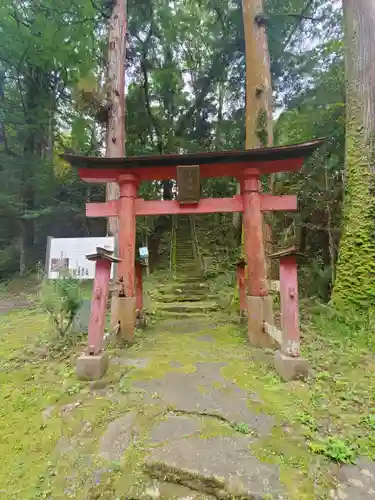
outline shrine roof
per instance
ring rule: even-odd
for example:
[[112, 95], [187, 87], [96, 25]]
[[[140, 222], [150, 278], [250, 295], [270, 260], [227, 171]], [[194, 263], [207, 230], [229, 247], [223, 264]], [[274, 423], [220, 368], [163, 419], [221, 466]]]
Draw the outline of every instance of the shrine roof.
[[299, 158], [303, 159], [309, 156], [322, 144], [323, 139], [298, 144], [274, 147], [269, 147], [245, 150], [233, 150], [218, 152], [208, 152], [181, 154], [171, 154], [151, 156], [146, 155], [111, 158], [109, 157], [101, 157], [85, 156], [70, 154], [63, 154], [62, 157], [74, 167], [96, 169], [120, 169], [126, 171], [131, 169], [159, 167], [169, 167], [199, 165], [228, 164], [246, 164], [250, 167], [254, 164]]

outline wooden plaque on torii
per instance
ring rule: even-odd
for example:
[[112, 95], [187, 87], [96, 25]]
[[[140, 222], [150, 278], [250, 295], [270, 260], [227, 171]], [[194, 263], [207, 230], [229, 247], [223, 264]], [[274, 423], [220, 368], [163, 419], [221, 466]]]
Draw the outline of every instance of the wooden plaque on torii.
[[198, 204], [200, 199], [200, 170], [199, 165], [194, 165], [190, 166], [176, 166], [177, 188], [177, 200], [181, 205], [186, 204]]

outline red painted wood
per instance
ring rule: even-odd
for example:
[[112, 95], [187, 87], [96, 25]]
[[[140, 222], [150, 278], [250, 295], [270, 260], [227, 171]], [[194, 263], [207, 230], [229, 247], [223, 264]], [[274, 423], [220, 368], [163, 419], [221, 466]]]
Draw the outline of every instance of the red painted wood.
[[141, 312], [143, 308], [143, 267], [141, 263], [140, 262], [136, 262], [135, 268], [136, 284], [136, 309]]
[[268, 288], [266, 275], [265, 254], [262, 225], [261, 196], [259, 192], [259, 182], [258, 177], [254, 175], [254, 172], [248, 172], [251, 176], [243, 180], [243, 196], [244, 210], [243, 214], [244, 236], [244, 242], [246, 254], [247, 266], [247, 281], [248, 295], [253, 296], [266, 296], [268, 293]]
[[[239, 212], [243, 212], [243, 201], [242, 196], [238, 195], [231, 198], [202, 198], [198, 204], [190, 205], [181, 205], [175, 200], [168, 201], [136, 199], [135, 208], [137, 216], [180, 214], [203, 214], [212, 213]], [[260, 195], [261, 211], [293, 211], [297, 210], [297, 197], [294, 195], [279, 196], [265, 195]], [[112, 200], [112, 201], [100, 203], [86, 203], [86, 217], [112, 217], [118, 215], [118, 200]]]
[[[149, 200], [137, 199], [135, 203], [136, 216], [158, 215], [181, 214], [202, 214], [211, 213], [234, 212], [242, 212], [243, 204], [242, 196], [236, 196], [232, 198], [218, 198], [214, 199], [208, 198], [204, 198], [200, 200], [199, 204], [186, 205], [182, 205], [176, 200]], [[113, 216], [118, 214], [118, 201], [109, 201], [111, 202], [93, 203], [86, 203], [86, 217], [106, 217]]]
[[272, 195], [262, 194], [261, 197], [261, 212], [274, 211], [297, 211], [297, 195], [290, 195], [276, 196]]
[[245, 266], [243, 265], [237, 265], [236, 271], [237, 281], [237, 285], [239, 290], [240, 308], [240, 313], [242, 317], [247, 309], [246, 289], [245, 272]]
[[[121, 169], [117, 168], [112, 169], [88, 168], [78, 168], [78, 173], [81, 179], [87, 182], [96, 183], [114, 182], [122, 175], [126, 172], [137, 176], [140, 181], [147, 180], [159, 180], [176, 179], [176, 166], [162, 166], [158, 167], [153, 167]], [[223, 177], [233, 177], [242, 178], [244, 170], [249, 168], [249, 163], [220, 163], [214, 164], [200, 165], [200, 178]], [[302, 166], [304, 158], [289, 158], [289, 159], [265, 162], [251, 163], [251, 167], [259, 170], [262, 174], [266, 174], [278, 172], [289, 172], [298, 171]]]
[[286, 355], [296, 357], [300, 356], [300, 341], [299, 318], [298, 293], [298, 282], [296, 257], [293, 255], [280, 257], [280, 290], [281, 312], [281, 324], [283, 333], [282, 346], [282, 350]]
[[108, 296], [110, 278], [111, 262], [104, 258], [99, 258], [96, 262], [95, 275], [91, 306], [90, 319], [88, 329], [88, 348], [90, 353], [97, 354], [102, 350], [102, 346], [104, 334], [105, 320]]
[[112, 201], [93, 203], [86, 203], [86, 217], [100, 218], [103, 217], [113, 217], [118, 216], [119, 210], [119, 200], [110, 200]]
[[177, 200], [163, 201], [155, 200], [149, 201], [138, 199], [136, 203], [136, 211], [137, 215], [149, 215], [186, 214], [202, 214], [228, 212], [242, 212], [243, 206], [242, 196], [235, 196], [231, 198], [201, 198], [198, 204], [187, 205], [181, 205]]
[[118, 257], [122, 260], [118, 265], [118, 274], [117, 279], [122, 279], [123, 289], [125, 297], [135, 297], [135, 274], [134, 270], [135, 254], [136, 223], [135, 200], [136, 202], [138, 180], [135, 176], [128, 174], [123, 176], [119, 179], [120, 189], [119, 212], [119, 218], [120, 230], [118, 238]]

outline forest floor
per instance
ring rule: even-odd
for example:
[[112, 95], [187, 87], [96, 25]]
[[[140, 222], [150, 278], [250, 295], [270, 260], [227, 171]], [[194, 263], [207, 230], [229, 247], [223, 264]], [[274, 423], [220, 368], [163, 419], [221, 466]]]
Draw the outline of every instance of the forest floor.
[[273, 370], [273, 351], [253, 348], [247, 342], [245, 329], [220, 311], [212, 311], [204, 317], [171, 319], [156, 316], [145, 332], [137, 332], [136, 343], [129, 348], [110, 348], [110, 368], [105, 377], [97, 382], [77, 381], [73, 361], [83, 345], [61, 349], [51, 341], [51, 327], [32, 290], [27, 293], [9, 288], [0, 292], [0, 301], [33, 304], [26, 307], [0, 311], [0, 383], [2, 399], [0, 410], [0, 455], [3, 459], [0, 471], [0, 498], [5, 500], [52, 499], [169, 499], [252, 498], [300, 500], [321, 499], [369, 499], [375, 497], [375, 388], [372, 331], [355, 318], [343, 318], [322, 305], [303, 306], [303, 354], [311, 361], [312, 373], [308, 380], [283, 383]]

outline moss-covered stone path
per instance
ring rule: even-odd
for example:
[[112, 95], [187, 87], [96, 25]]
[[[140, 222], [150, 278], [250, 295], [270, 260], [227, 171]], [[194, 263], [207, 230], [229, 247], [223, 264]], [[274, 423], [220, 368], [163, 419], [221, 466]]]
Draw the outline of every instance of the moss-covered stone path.
[[[110, 374], [106, 380], [90, 385], [90, 398], [106, 398], [116, 407], [118, 416], [110, 420], [89, 446], [76, 437], [70, 445], [64, 441], [66, 447], [59, 459], [63, 461], [80, 451], [80, 462], [86, 457], [85, 446], [91, 449], [85, 471], [87, 494], [81, 498], [165, 499], [312, 499], [329, 499], [372, 498], [375, 481], [371, 465], [346, 466], [341, 469], [310, 453], [299, 428], [288, 417], [294, 406], [294, 386], [300, 392], [307, 389], [302, 382], [282, 384], [273, 372], [272, 353], [250, 348], [241, 329], [216, 316], [217, 321], [175, 320], [171, 329], [169, 320], [159, 321], [146, 332], [140, 343], [125, 351], [113, 351]], [[70, 480], [65, 491], [75, 498], [80, 498], [78, 490]], [[86, 403], [80, 398], [80, 406], [71, 410], [75, 415], [82, 411]], [[94, 432], [90, 423], [89, 434]]]
[[[3, 400], [0, 410], [0, 455], [6, 457], [0, 470], [0, 497], [5, 500], [64, 499], [90, 500], [213, 499], [283, 499], [287, 500], [340, 499], [375, 499], [375, 467], [371, 460], [361, 459], [356, 464], [341, 466], [314, 452], [308, 444], [316, 442], [316, 433], [357, 433], [362, 418], [352, 405], [362, 402], [370, 391], [372, 362], [356, 349], [358, 361], [339, 366], [336, 376], [334, 364], [337, 349], [326, 350], [325, 364], [330, 367], [332, 375], [323, 368], [311, 380], [283, 383], [273, 370], [273, 352], [252, 348], [247, 342], [245, 330], [217, 311], [180, 315], [157, 314], [145, 332], [138, 332], [135, 345], [127, 348], [110, 348], [110, 368], [104, 379], [96, 382], [78, 382], [74, 370], [74, 355], [51, 351], [49, 318], [36, 306], [31, 310], [17, 310], [1, 316], [0, 382]], [[353, 389], [353, 380], [359, 380], [365, 361], [369, 378]], [[311, 343], [307, 355], [318, 368], [321, 356], [314, 361], [315, 344]], [[178, 288], [185, 283], [194, 291], [204, 287], [176, 281], [165, 286]], [[352, 388], [343, 395], [352, 398], [349, 402], [337, 390], [336, 380], [344, 387]], [[156, 297], [159, 301], [162, 294], [159, 289]]]

